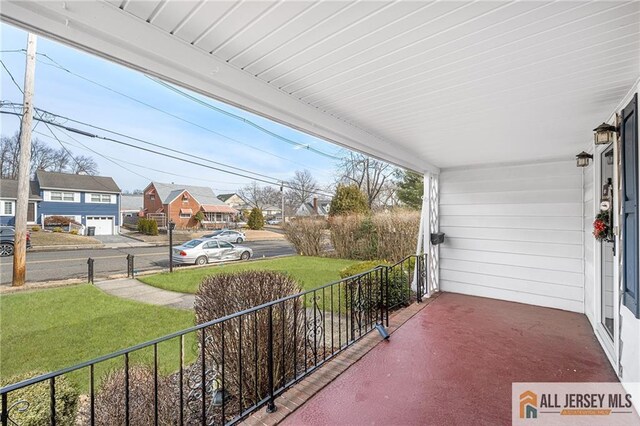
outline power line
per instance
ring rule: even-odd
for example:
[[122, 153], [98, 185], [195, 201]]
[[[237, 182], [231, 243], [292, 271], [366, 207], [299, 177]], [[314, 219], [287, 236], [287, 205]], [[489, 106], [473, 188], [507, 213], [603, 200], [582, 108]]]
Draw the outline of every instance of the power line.
[[203, 106], [240, 121], [249, 125], [273, 137], [295, 146], [318, 154], [329, 158], [339, 160], [340, 157], [324, 152], [312, 147], [308, 144], [303, 144], [277, 134], [243, 117], [220, 108], [202, 100], [197, 98], [174, 86], [156, 78], [150, 76], [146, 76], [151, 80], [176, 93]]
[[[62, 141], [65, 145], [69, 145], [81, 149], [85, 149], [103, 158], [123, 163], [143, 169], [177, 177], [188, 179], [204, 181], [215, 183], [220, 183], [234, 185], [240, 185], [245, 184], [240, 182], [232, 182], [204, 179], [201, 177], [197, 177], [178, 174], [145, 166], [118, 158], [106, 155], [99, 152], [88, 147], [65, 131], [61, 129], [61, 132], [81, 146], [75, 145], [67, 141]], [[123, 167], [125, 170], [147, 179], [149, 177], [140, 175], [135, 172]], [[34, 132], [46, 138], [53, 138], [50, 136], [41, 132]], [[212, 188], [221, 191], [228, 192], [233, 190], [218, 188]], [[122, 167], [119, 163], [115, 164]]]
[[[176, 119], [214, 134], [228, 140], [277, 158], [288, 161], [303, 167], [312, 168], [289, 158], [275, 154], [229, 136], [223, 134], [217, 131], [184, 118], [173, 113], [143, 101], [84, 76], [74, 72], [63, 66], [45, 53], [38, 53], [38, 55], [48, 59], [51, 63], [42, 62], [44, 65], [51, 66], [90, 83], [135, 102]], [[287, 139], [273, 133], [273, 136], [285, 140]], [[304, 144], [291, 141], [301, 147], [305, 147]], [[338, 159], [338, 157], [331, 156], [330, 158]], [[317, 151], [323, 155], [328, 155], [321, 152]]]
[[[103, 131], [123, 137], [151, 146], [179, 154], [184, 155], [183, 151], [178, 150], [139, 138], [91, 124], [54, 113], [38, 108], [34, 108], [39, 112], [44, 113], [50, 116]], [[224, 163], [201, 157], [194, 156], [203, 161], [204, 161], [224, 167], [242, 172], [251, 174], [269, 179], [273, 179], [272, 177], [235, 166], [228, 165]], [[4, 102], [4, 105], [15, 107], [20, 104]], [[80, 130], [79, 132], [84, 132]]]
[[[282, 186], [289, 189], [296, 189], [284, 181], [269, 177], [266, 179], [253, 177], [237, 172], [218, 168], [210, 165], [164, 153], [105, 136], [102, 136], [74, 128], [38, 117], [34, 117], [34, 119], [53, 126], [87, 137], [108, 141], [161, 156], [206, 168], [241, 177], [275, 186]], [[14, 115], [20, 117], [20, 113], [9, 111], [0, 111], [0, 114]], [[334, 196], [331, 194], [317, 191], [313, 194], [328, 196]]]

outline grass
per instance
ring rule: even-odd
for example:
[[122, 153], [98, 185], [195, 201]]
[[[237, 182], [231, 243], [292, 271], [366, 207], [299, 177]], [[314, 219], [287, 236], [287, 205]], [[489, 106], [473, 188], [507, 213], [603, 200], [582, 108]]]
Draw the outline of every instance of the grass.
[[[47, 372], [60, 369], [186, 328], [194, 324], [194, 316], [192, 312], [144, 304], [126, 300], [107, 295], [89, 284], [76, 286], [42, 290], [0, 296], [0, 376], [5, 382], [13, 375], [31, 372]], [[160, 370], [166, 373], [174, 371], [179, 367], [179, 341], [173, 340], [158, 345]], [[89, 368], [67, 376], [81, 392], [87, 392], [89, 384]], [[123, 358], [117, 359], [96, 365], [96, 378], [101, 377], [107, 370], [123, 367]], [[151, 363], [153, 358], [152, 347], [131, 355], [130, 363]], [[195, 358], [193, 351], [195, 340], [190, 336], [184, 341], [189, 360]]]
[[196, 293], [203, 278], [210, 275], [250, 270], [264, 270], [285, 272], [298, 281], [303, 289], [309, 290], [340, 279], [339, 271], [359, 261], [316, 257], [289, 256], [279, 258], [227, 264], [209, 267], [177, 270], [172, 273], [161, 273], [149, 276], [139, 277], [139, 280], [147, 284], [167, 290], [185, 293]]
[[101, 244], [101, 242], [91, 237], [60, 232], [49, 232], [39, 231], [35, 232], [31, 231], [31, 242], [33, 246], [66, 245], [78, 245], [97, 244]]

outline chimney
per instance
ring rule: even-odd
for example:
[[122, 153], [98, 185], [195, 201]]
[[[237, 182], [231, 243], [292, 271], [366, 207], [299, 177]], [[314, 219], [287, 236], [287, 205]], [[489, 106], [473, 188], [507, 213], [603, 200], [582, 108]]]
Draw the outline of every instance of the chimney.
[[314, 196], [313, 199], [313, 210], [316, 215], [319, 214], [318, 209], [318, 200], [317, 196]]

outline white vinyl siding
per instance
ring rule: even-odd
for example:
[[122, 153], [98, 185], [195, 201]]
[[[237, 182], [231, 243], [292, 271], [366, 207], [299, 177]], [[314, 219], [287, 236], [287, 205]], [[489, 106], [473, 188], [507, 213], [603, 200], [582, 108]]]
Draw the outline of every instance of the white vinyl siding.
[[525, 165], [503, 166], [443, 170], [440, 176], [440, 230], [447, 235], [440, 251], [440, 277], [442, 290], [495, 298], [583, 312], [582, 211], [582, 174], [572, 161]]
[[88, 203], [116, 204], [116, 196], [112, 194], [96, 193], [85, 193], [85, 202]]
[[44, 191], [44, 201], [61, 202], [71, 202], [80, 203], [80, 192], [47, 190], [48, 191]]

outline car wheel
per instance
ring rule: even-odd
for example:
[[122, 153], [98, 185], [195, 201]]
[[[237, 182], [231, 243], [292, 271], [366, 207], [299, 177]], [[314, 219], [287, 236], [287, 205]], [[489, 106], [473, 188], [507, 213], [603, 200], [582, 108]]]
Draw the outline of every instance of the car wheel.
[[240, 258], [242, 260], [248, 260], [250, 257], [250, 253], [248, 251], [244, 251], [246, 252], [243, 252]]
[[0, 245], [0, 256], [3, 257], [9, 256], [13, 255], [14, 249], [13, 244], [7, 243], [3, 243], [1, 244]]
[[201, 256], [197, 258], [195, 262], [197, 266], [198, 265], [203, 265], [207, 264], [207, 258], [205, 256]]
[[237, 244], [241, 244], [243, 241], [244, 240], [240, 237], [238, 237], [236, 241]]

